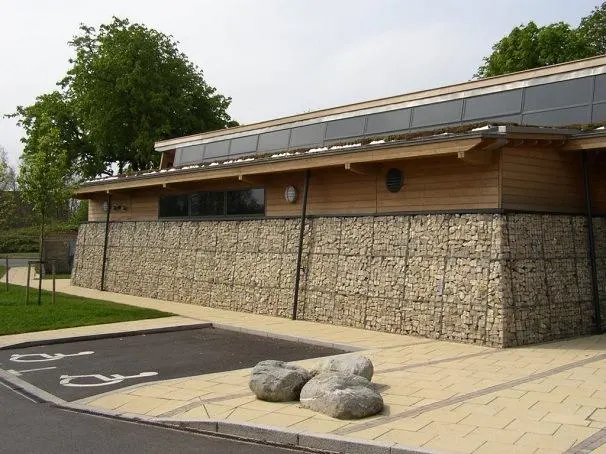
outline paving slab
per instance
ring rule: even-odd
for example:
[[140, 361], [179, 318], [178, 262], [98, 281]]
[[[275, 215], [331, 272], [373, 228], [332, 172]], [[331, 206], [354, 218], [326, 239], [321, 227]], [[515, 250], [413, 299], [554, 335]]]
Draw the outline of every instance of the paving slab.
[[[58, 283], [58, 289], [64, 292], [168, 311], [195, 320], [274, 335], [348, 346], [371, 359], [375, 366], [374, 382], [384, 397], [386, 408], [381, 414], [359, 421], [342, 421], [301, 408], [297, 403], [269, 403], [256, 400], [248, 389], [249, 369], [201, 375], [134, 386], [77, 401], [88, 408], [144, 417], [179, 424], [216, 427], [229, 421], [229, 431], [249, 434], [282, 431], [284, 437], [312, 447], [374, 452], [518, 452], [538, 454], [542, 452], [588, 452], [589, 447], [596, 452], [606, 452], [606, 335], [586, 337], [520, 348], [500, 350], [480, 346], [368, 331], [352, 328], [233, 312], [205, 307], [124, 295], [75, 287], [66, 281]], [[318, 360], [310, 359], [295, 362], [304, 367], [312, 367]], [[17, 271], [10, 279], [20, 277]]]

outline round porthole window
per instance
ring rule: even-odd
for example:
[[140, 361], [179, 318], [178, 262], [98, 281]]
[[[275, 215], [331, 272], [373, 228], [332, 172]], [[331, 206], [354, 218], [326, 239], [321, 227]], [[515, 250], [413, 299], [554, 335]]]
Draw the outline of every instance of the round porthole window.
[[403, 176], [401, 170], [394, 168], [388, 170], [386, 177], [386, 187], [388, 191], [394, 193], [399, 192], [403, 184]]
[[298, 197], [297, 191], [295, 187], [291, 185], [290, 185], [285, 188], [284, 193], [284, 197], [287, 202], [292, 204], [296, 202], [297, 200], [297, 195]]

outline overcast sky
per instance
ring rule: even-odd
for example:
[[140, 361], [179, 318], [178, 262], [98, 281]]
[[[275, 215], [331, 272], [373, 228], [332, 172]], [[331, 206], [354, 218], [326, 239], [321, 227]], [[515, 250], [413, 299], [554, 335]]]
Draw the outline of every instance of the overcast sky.
[[[0, 0], [0, 114], [14, 112], [15, 106], [31, 104], [39, 94], [51, 91], [67, 69], [72, 49], [66, 44], [78, 31], [79, 23], [95, 26], [111, 21], [113, 15], [141, 23], [173, 36], [180, 44], [180, 49], [204, 71], [206, 81], [234, 100], [228, 112], [240, 123], [249, 123], [312, 110], [450, 84], [469, 80], [495, 43], [515, 26], [533, 20], [540, 25], [563, 20], [576, 27], [580, 19], [600, 4], [600, 0], [439, 0], [171, 0], [108, 0], [96, 1], [70, 0]], [[0, 146], [5, 148], [13, 165], [17, 164], [22, 147], [19, 141], [23, 134], [13, 120], [0, 118]]]

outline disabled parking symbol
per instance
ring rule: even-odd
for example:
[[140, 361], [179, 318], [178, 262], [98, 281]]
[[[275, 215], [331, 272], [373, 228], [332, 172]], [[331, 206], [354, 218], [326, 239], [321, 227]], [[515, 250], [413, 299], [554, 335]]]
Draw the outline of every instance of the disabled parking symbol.
[[94, 353], [93, 351], [84, 351], [79, 353], [69, 354], [64, 354], [60, 353], [52, 354], [41, 353], [23, 354], [12, 354], [9, 361], [25, 363], [32, 362], [41, 362], [54, 361], [62, 359], [68, 357], [74, 357], [79, 356], [90, 355]]
[[108, 376], [100, 374], [78, 375], [60, 375], [60, 384], [67, 387], [95, 387], [112, 385], [120, 383], [126, 379], [143, 378], [158, 375], [158, 372], [143, 372], [138, 374], [127, 376], [119, 374], [112, 374]]

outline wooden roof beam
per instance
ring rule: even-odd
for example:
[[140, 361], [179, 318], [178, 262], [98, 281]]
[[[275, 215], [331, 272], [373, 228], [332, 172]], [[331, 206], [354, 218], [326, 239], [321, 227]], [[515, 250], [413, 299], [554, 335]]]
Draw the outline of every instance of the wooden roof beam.
[[344, 169], [354, 174], [361, 175], [376, 175], [378, 172], [378, 168], [374, 165], [370, 164], [348, 163], [344, 163]]
[[252, 185], [261, 185], [265, 184], [266, 180], [266, 177], [262, 175], [245, 175], [241, 174], [239, 175], [238, 176], [238, 181], [244, 183]]

